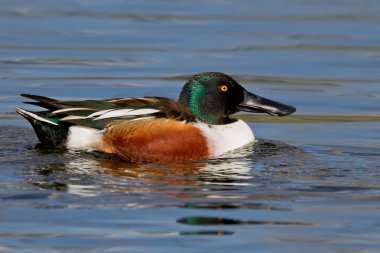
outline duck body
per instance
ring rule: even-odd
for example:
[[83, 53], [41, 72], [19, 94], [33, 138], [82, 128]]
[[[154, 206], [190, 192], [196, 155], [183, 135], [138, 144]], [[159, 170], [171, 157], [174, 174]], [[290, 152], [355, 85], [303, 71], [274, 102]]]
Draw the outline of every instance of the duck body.
[[17, 107], [16, 111], [31, 123], [41, 143], [45, 143], [58, 148], [96, 150], [116, 154], [127, 161], [136, 162], [185, 162], [202, 160], [216, 157], [251, 143], [255, 140], [252, 130], [244, 121], [233, 119], [228, 116], [240, 110], [258, 112], [262, 111], [282, 117], [295, 111], [293, 107], [262, 98], [247, 91], [229, 76], [218, 72], [206, 72], [194, 76], [185, 84], [178, 101], [160, 97], [128, 98], [122, 98], [105, 100], [61, 101], [41, 96], [22, 94], [22, 96], [35, 100], [27, 103], [43, 107], [44, 111], [33, 112]]
[[99, 150], [108, 153], [114, 153], [126, 160], [131, 161], [158, 162], [181, 162], [192, 161], [216, 157], [230, 151], [248, 144], [254, 141], [254, 137], [251, 128], [243, 121], [239, 120], [233, 123], [226, 125], [217, 125], [211, 126], [201, 122], [187, 123], [178, 121], [171, 119], [138, 119], [140, 120], [113, 122], [108, 125], [106, 129], [102, 130], [79, 126], [74, 126], [70, 127], [67, 140], [64, 144], [67, 149], [90, 149]]

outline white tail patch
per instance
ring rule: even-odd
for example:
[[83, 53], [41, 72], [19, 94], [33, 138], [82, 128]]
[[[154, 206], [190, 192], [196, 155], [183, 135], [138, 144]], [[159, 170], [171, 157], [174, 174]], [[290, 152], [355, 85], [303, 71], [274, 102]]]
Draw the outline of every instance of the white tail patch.
[[22, 115], [26, 115], [31, 117], [35, 119], [36, 120], [47, 123], [53, 125], [58, 125], [57, 123], [50, 121], [35, 114], [31, 112], [25, 110], [19, 107], [17, 107], [15, 108], [18, 113]]
[[101, 141], [102, 137], [103, 136], [101, 131], [97, 129], [81, 126], [72, 126], [69, 128], [69, 132], [66, 147], [69, 149], [90, 149], [94, 146], [93, 145]]
[[120, 110], [115, 110], [107, 112], [94, 119], [94, 120], [98, 120], [103, 119], [117, 117], [126, 117], [131, 116], [146, 115], [158, 112], [158, 110], [154, 109], [140, 109], [136, 110], [130, 109], [118, 109]]

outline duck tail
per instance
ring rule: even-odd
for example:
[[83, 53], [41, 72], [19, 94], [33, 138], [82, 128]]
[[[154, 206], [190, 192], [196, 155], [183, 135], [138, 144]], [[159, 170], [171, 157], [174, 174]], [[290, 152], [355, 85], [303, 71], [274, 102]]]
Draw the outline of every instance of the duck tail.
[[31, 102], [25, 102], [23, 103], [35, 105], [41, 107], [51, 110], [54, 110], [58, 108], [53, 104], [58, 101], [57, 100], [42, 96], [37, 95], [25, 94], [21, 94], [22, 97], [28, 98], [36, 101]]
[[35, 131], [37, 136], [41, 143], [54, 146], [55, 147], [62, 147], [66, 143], [69, 127], [69, 126], [62, 124], [57, 123], [54, 118], [50, 118], [46, 116], [46, 113], [42, 112], [32, 112], [16, 106], [15, 111], [29, 121]]

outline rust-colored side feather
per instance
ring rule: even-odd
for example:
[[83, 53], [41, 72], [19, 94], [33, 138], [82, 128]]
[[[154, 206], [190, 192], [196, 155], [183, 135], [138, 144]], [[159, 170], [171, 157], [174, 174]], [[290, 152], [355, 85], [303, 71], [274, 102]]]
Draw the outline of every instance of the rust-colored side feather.
[[192, 125], [179, 122], [172, 119], [142, 119], [144, 120], [128, 121], [121, 120], [110, 123], [105, 130], [103, 142], [99, 145], [99, 149], [109, 153], [114, 153], [129, 161], [158, 162], [179, 162], [194, 161], [208, 158], [209, 154], [207, 142], [205, 138], [199, 129]]

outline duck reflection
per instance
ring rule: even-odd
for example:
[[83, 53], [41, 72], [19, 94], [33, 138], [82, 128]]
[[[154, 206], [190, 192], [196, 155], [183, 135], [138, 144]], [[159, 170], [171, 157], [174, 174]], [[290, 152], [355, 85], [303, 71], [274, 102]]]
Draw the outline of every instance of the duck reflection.
[[34, 174], [38, 176], [38, 185], [49, 188], [58, 185], [61, 190], [69, 189], [74, 194], [80, 194], [92, 192], [91, 194], [102, 194], [106, 189], [110, 189], [114, 192], [127, 193], [146, 192], [155, 192], [167, 196], [174, 196], [184, 198], [234, 199], [245, 198], [250, 194], [243, 188], [252, 187], [258, 189], [273, 180], [287, 178], [294, 176], [305, 175], [305, 171], [293, 170], [288, 163], [308, 160], [304, 153], [293, 147], [282, 143], [267, 141], [260, 141], [217, 158], [194, 163], [173, 163], [169, 164], [129, 163], [115, 156], [94, 152], [78, 152], [70, 151], [58, 153], [53, 153], [45, 149], [37, 148], [38, 156], [43, 163], [33, 167]]
[[[31, 174], [35, 177], [34, 184], [40, 187], [55, 190], [67, 191], [73, 194], [90, 196], [103, 193], [105, 188], [112, 188], [113, 192], [127, 193], [140, 192], [160, 192], [164, 194], [184, 198], [205, 197], [213, 192], [234, 190], [242, 185], [249, 185], [252, 177], [250, 173], [250, 162], [247, 158], [252, 150], [252, 145], [219, 158], [195, 163], [152, 164], [144, 163], [129, 163], [115, 156], [91, 152], [76, 152], [71, 151], [59, 153], [51, 153], [47, 148], [37, 147], [36, 151], [43, 162], [32, 166]], [[54, 185], [60, 185], [59, 189]]]
[[193, 163], [169, 164], [147, 164], [129, 163], [121, 160], [107, 159], [98, 160], [98, 166], [102, 167], [109, 174], [118, 177], [141, 179], [174, 185], [199, 185], [216, 184], [230, 186], [236, 185], [249, 184], [249, 179], [251, 179], [250, 168], [251, 165], [249, 159], [244, 159], [244, 157], [252, 151], [252, 146], [249, 146], [219, 158], [206, 161]]
[[[87, 183], [87, 187], [93, 186], [98, 188], [113, 185], [114, 191], [131, 192], [134, 185], [146, 185], [146, 191], [164, 191], [169, 192], [172, 187], [179, 187], [175, 192], [183, 197], [210, 196], [214, 198], [224, 198], [216, 193], [237, 190], [244, 186], [256, 186], [261, 183], [259, 175], [263, 173], [264, 162], [284, 149], [275, 144], [266, 142], [259, 142], [234, 151], [223, 156], [205, 161], [192, 163], [151, 164], [145, 163], [132, 163], [122, 160], [116, 156], [93, 152], [75, 152], [71, 151], [52, 154], [44, 149], [36, 149], [45, 162], [42, 166], [34, 166], [34, 174], [48, 178], [51, 183], [51, 178], [58, 178], [61, 186], [64, 182], [72, 186], [71, 189], [75, 188], [75, 184], [81, 185]], [[179, 191], [180, 186], [188, 186]]]

